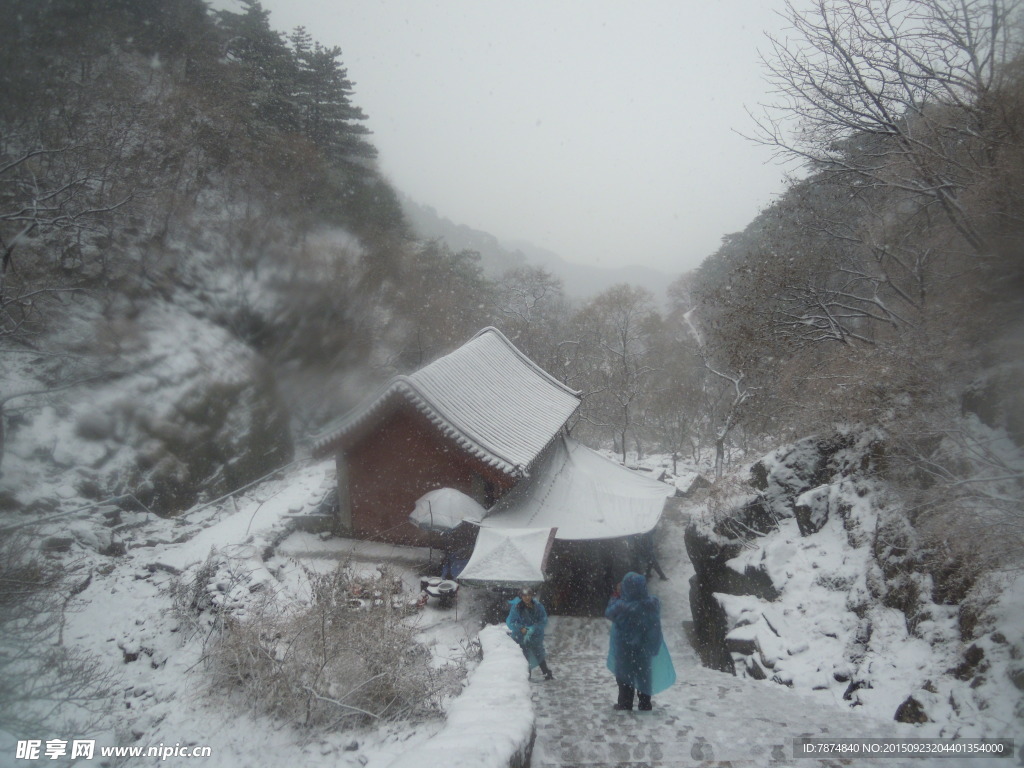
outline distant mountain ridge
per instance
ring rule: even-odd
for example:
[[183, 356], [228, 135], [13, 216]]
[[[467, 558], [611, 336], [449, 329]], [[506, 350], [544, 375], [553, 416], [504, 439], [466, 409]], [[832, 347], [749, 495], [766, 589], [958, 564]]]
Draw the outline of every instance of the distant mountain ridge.
[[542, 267], [563, 280], [567, 297], [576, 300], [588, 299], [617, 284], [624, 283], [647, 288], [660, 300], [664, 299], [667, 286], [678, 276], [643, 266], [608, 268], [572, 263], [553, 252], [525, 241], [503, 242], [491, 234], [454, 222], [442, 216], [432, 207], [419, 204], [402, 194], [401, 203], [408, 220], [417, 236], [426, 239], [443, 238], [454, 251], [470, 249], [480, 253], [482, 269], [487, 276], [496, 277], [511, 268], [527, 265]]

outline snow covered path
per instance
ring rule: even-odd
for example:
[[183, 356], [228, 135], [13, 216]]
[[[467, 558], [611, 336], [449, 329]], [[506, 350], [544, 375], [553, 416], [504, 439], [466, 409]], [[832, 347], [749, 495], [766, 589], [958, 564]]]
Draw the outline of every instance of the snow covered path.
[[[608, 622], [602, 618], [551, 617], [548, 633], [548, 660], [556, 680], [544, 683], [539, 673], [533, 676], [532, 690], [537, 732], [531, 768], [628, 766], [632, 768], [664, 766], [795, 766], [802, 768], [845, 766], [852, 768], [926, 768], [967, 764], [960, 760], [871, 758], [823, 760], [793, 757], [793, 740], [800, 737], [871, 738], [920, 736], [911, 726], [869, 719], [839, 703], [833, 705], [774, 684], [745, 679], [704, 668], [685, 635], [684, 623], [690, 620], [688, 601], [683, 597], [693, 569], [684, 552], [663, 559], [669, 582], [653, 579], [650, 588], [662, 598], [664, 630], [679, 678], [672, 688], [654, 697], [654, 712], [619, 712], [612, 709], [616, 694], [614, 679], [606, 666]], [[990, 766], [1003, 761], [984, 761]]]

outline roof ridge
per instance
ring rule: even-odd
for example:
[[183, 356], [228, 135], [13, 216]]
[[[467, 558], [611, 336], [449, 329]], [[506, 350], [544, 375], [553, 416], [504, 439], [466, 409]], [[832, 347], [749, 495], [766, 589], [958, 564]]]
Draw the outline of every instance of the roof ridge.
[[549, 381], [567, 392], [577, 397], [582, 396], [582, 390], [574, 390], [544, 369], [524, 353], [513, 343], [497, 328], [493, 326], [488, 326], [479, 331], [471, 337], [469, 341], [472, 341], [486, 333], [493, 333], [505, 344], [523, 361]]
[[[324, 451], [333, 443], [377, 413], [395, 394], [400, 394], [444, 434], [470, 453], [507, 474], [522, 476], [558, 435], [566, 420], [578, 408], [581, 394], [558, 380], [530, 359], [496, 328], [489, 326], [476, 333], [468, 342], [409, 374], [396, 374], [348, 413], [331, 423], [314, 438], [313, 452]], [[467, 364], [474, 365], [483, 360], [483, 381], [491, 382], [512, 372], [512, 380], [518, 382], [520, 389], [506, 392], [486, 386], [470, 398], [459, 394], [459, 382], [466, 380]], [[529, 408], [530, 403], [517, 395], [531, 391], [557, 413], [557, 422]], [[484, 336], [500, 342], [471, 343]], [[496, 408], [498, 422], [490, 421], [492, 407]], [[514, 403], [527, 410], [520, 412], [508, 408]], [[540, 440], [545, 434], [549, 435], [542, 446]]]

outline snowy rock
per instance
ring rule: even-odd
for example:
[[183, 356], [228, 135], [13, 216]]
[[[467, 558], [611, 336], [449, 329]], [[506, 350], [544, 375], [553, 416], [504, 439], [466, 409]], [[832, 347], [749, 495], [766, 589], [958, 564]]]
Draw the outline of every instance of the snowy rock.
[[746, 676], [756, 680], [763, 680], [767, 679], [767, 675], [755, 659], [749, 657], [744, 660]]
[[102, 464], [109, 454], [109, 450], [103, 442], [85, 441], [77, 439], [66, 438], [57, 441], [53, 446], [52, 456], [54, 463], [63, 467], [73, 467], [81, 465], [92, 467], [96, 467]]
[[794, 514], [798, 524], [801, 535], [806, 536], [817, 532], [823, 528], [829, 517], [829, 506], [830, 486], [822, 485], [803, 493], [796, 499], [794, 507]]
[[112, 535], [110, 531], [93, 523], [84, 521], [77, 521], [68, 525], [67, 529], [80, 545], [96, 552], [104, 552], [110, 549], [112, 542]]
[[894, 718], [898, 722], [917, 724], [921, 724], [931, 722], [921, 703], [912, 696], [909, 696], [897, 709]]
[[671, 480], [671, 484], [676, 488], [675, 496], [679, 498], [686, 498], [691, 496], [699, 490], [712, 487], [712, 483], [699, 473], [696, 472], [678, 476]]
[[[293, 452], [287, 413], [270, 367], [250, 348], [224, 330], [195, 317], [174, 304], [154, 301], [134, 321], [137, 343], [124, 352], [123, 366], [132, 373], [55, 395], [57, 405], [40, 408], [8, 435], [7, 446], [14, 455], [37, 462], [44, 456], [54, 472], [84, 465], [92, 470], [90, 499], [132, 493], [154, 512], [171, 515], [192, 505], [203, 491], [213, 497], [255, 480], [290, 460]], [[66, 499], [78, 498], [84, 492], [70, 483], [59, 493]]]
[[726, 636], [726, 650], [733, 654], [740, 654], [748, 656], [753, 655], [757, 650], [757, 638], [756, 631], [750, 626], [744, 626], [732, 630]]
[[[943, 734], [965, 734], [997, 709], [1004, 724], [1024, 712], [1017, 681], [1010, 680], [1010, 670], [1019, 670], [1024, 651], [1005, 639], [1024, 635], [1024, 582], [1014, 591], [1008, 575], [999, 584], [977, 585], [969, 605], [955, 603], [944, 573], [933, 576], [917, 533], [874, 470], [883, 453], [876, 433], [808, 439], [773, 452], [754, 465], [752, 484], [762, 492], [757, 499], [738, 497], [729, 511], [692, 519], [683, 539], [696, 571], [691, 581], [690, 600], [699, 654], [704, 665], [810, 692], [815, 690], [888, 719], [898, 710], [905, 722], [934, 723]], [[774, 530], [759, 529], [757, 515], [776, 516]], [[964, 639], [974, 641], [964, 650]]]
[[61, 499], [68, 500], [77, 498], [79, 494], [76, 488], [70, 484], [66, 484], [60, 486], [55, 489], [57, 494]]

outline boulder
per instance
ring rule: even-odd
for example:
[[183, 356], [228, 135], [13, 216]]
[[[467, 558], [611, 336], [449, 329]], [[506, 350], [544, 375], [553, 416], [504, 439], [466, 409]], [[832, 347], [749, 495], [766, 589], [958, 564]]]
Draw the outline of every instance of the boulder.
[[830, 485], [822, 485], [802, 493], [796, 500], [794, 507], [794, 513], [801, 535], [806, 536], [816, 533], [822, 529], [829, 519]]
[[921, 703], [912, 696], [909, 696], [897, 709], [894, 716], [894, 720], [898, 722], [914, 724], [920, 724], [931, 722]]
[[767, 679], [767, 675], [755, 659], [748, 657], [745, 661], [745, 670], [748, 677], [757, 680], [763, 680]]
[[971, 679], [975, 674], [983, 660], [985, 655], [983, 649], [976, 644], [972, 644], [965, 652], [963, 662], [950, 672], [958, 679], [965, 681]]

